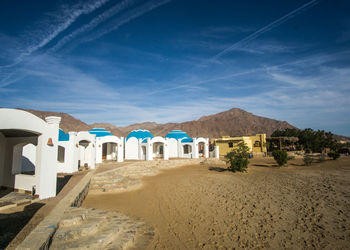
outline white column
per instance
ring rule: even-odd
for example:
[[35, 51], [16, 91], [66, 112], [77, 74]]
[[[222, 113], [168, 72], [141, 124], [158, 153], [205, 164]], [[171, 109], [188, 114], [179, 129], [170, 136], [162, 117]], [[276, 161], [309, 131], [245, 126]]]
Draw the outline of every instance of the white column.
[[90, 150], [90, 154], [89, 164], [91, 168], [91, 169], [95, 169], [96, 155], [96, 140], [95, 137], [91, 144], [89, 144]]
[[192, 158], [196, 158], [195, 159], [199, 158], [198, 145], [197, 139], [195, 138], [193, 138], [192, 154]]
[[164, 149], [163, 147], [164, 160], [168, 160], [169, 158], [169, 140], [167, 137], [165, 140]]
[[[59, 124], [62, 118], [58, 117], [50, 116], [45, 118], [45, 119], [49, 126], [47, 133], [43, 133], [38, 139], [37, 152], [37, 159], [36, 170], [38, 169], [38, 173], [36, 171], [36, 175], [38, 174], [38, 186], [35, 187], [40, 199], [50, 198], [56, 196], [57, 172], [57, 162], [58, 144]], [[53, 142], [51, 146], [49, 142]]]
[[137, 146], [138, 154], [138, 160], [143, 160], [142, 153], [143, 155], [142, 146], [142, 139], [138, 139], [138, 148]]
[[124, 160], [123, 154], [124, 150], [124, 137], [119, 138], [121, 139], [121, 144], [120, 142], [117, 146], [117, 161], [119, 162], [123, 162]]
[[179, 158], [183, 158], [183, 147], [181, 141], [181, 139], [179, 139], [177, 140], [178, 152], [178, 156]]
[[209, 139], [207, 138], [205, 143], [204, 146], [204, 154], [205, 158], [209, 158]]
[[219, 158], [219, 146], [215, 146], [214, 148], [215, 152], [215, 156], [218, 160]]
[[67, 158], [67, 163], [72, 172], [69, 173], [77, 172], [79, 168], [78, 163], [78, 159], [79, 149], [80, 148], [76, 147], [76, 140], [77, 132], [69, 132], [69, 142], [65, 152], [66, 160]]
[[102, 154], [103, 150], [103, 143], [99, 140], [101, 139], [96, 138], [96, 147], [95, 151], [96, 155], [96, 160], [95, 160], [97, 164], [103, 163], [102, 162], [102, 158], [103, 156], [102, 157], [103, 152]]
[[151, 139], [149, 138], [147, 138], [146, 151], [146, 160], [153, 160], [153, 144], [151, 143]]

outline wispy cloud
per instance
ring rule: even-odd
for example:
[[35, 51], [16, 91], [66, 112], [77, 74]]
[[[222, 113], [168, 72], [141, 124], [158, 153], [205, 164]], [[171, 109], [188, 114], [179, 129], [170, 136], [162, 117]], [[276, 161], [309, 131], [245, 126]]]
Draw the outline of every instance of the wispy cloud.
[[[2, 66], [0, 67], [12, 67], [22, 62], [24, 57], [28, 57], [33, 53], [45, 46], [74, 23], [81, 15], [88, 14], [94, 11], [99, 8], [110, 0], [98, 0], [96, 1], [89, 1], [88, 3], [78, 4], [72, 7], [68, 13], [62, 17], [59, 18], [63, 20], [59, 25], [51, 26], [53, 25], [47, 25], [47, 30], [40, 30], [41, 34], [44, 34], [44, 37], [37, 43], [29, 45], [25, 50], [25, 51], [20, 54], [13, 64]], [[59, 16], [59, 14], [56, 15]], [[34, 35], [37, 36], [37, 34]]]
[[136, 8], [129, 11], [123, 15], [121, 17], [111, 21], [107, 24], [103, 26], [102, 27], [101, 29], [97, 30], [92, 34], [83, 39], [83, 42], [86, 42], [95, 40], [115, 30], [116, 30], [123, 25], [149, 12], [156, 8], [157, 8], [172, 1], [170, 0], [155, 0], [146, 3]]
[[114, 16], [129, 7], [136, 3], [136, 2], [140, 0], [125, 0], [118, 3], [101, 14], [93, 18], [88, 24], [84, 25], [76, 30], [65, 36], [54, 46], [48, 52], [52, 52], [56, 51], [61, 48], [66, 44], [78, 36], [93, 29], [103, 22]]
[[307, 9], [317, 4], [318, 2], [317, 0], [313, 0], [309, 2], [292, 11], [278, 19], [267, 25], [263, 27], [246, 37], [233, 44], [219, 53], [214, 56], [213, 59], [217, 59], [225, 55], [234, 50], [243, 46], [247, 43], [255, 39], [265, 33], [279, 26], [290, 19], [300, 14]]

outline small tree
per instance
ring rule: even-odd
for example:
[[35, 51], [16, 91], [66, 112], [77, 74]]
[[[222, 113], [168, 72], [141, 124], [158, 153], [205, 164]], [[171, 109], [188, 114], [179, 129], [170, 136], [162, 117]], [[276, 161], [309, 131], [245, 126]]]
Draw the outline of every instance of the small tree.
[[310, 166], [312, 164], [313, 160], [313, 158], [309, 155], [305, 155], [303, 159], [304, 163], [306, 166]]
[[337, 152], [329, 152], [328, 155], [330, 157], [334, 160], [337, 160], [340, 156], [341, 155]]
[[285, 165], [286, 164], [288, 160], [288, 156], [286, 151], [280, 150], [276, 150], [272, 152], [272, 154], [275, 160], [280, 167]]
[[234, 149], [230, 152], [226, 154], [225, 158], [227, 159], [226, 161], [229, 165], [228, 169], [233, 172], [245, 172], [248, 166], [249, 162], [249, 147], [243, 142], [242, 142], [238, 144], [238, 148]]

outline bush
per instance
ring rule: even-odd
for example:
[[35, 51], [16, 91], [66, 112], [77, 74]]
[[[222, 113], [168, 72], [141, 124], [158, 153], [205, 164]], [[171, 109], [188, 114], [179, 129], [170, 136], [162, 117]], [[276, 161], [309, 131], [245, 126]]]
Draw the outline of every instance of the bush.
[[272, 154], [275, 160], [279, 166], [283, 166], [287, 163], [288, 159], [288, 156], [286, 151], [280, 150], [276, 150], [272, 152]]
[[334, 160], [337, 160], [340, 156], [341, 155], [337, 152], [330, 152], [329, 151], [328, 156]]
[[306, 166], [310, 166], [312, 164], [313, 160], [313, 158], [309, 155], [305, 155], [303, 159], [304, 163]]
[[228, 170], [229, 170], [233, 172], [239, 171], [237, 172], [245, 172], [248, 166], [249, 162], [249, 149], [247, 145], [243, 142], [239, 143], [239, 144], [237, 149], [234, 149], [225, 156], [226, 160], [226, 161], [229, 165]]

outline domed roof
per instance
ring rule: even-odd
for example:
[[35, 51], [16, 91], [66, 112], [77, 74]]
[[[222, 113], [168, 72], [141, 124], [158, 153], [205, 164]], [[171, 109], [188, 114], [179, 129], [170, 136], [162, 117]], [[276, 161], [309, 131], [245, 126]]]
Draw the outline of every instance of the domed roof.
[[179, 130], [173, 130], [171, 131], [164, 137], [168, 138], [172, 138], [177, 140], [179, 139], [190, 138], [186, 132]]
[[131, 132], [129, 134], [126, 138], [126, 142], [129, 138], [134, 137], [138, 139], [152, 138], [154, 137], [152, 133], [149, 132], [151, 131], [140, 129], [136, 129], [138, 130], [134, 130]]
[[58, 140], [61, 141], [69, 141], [69, 134], [65, 133], [62, 129], [59, 129], [59, 133]]
[[191, 138], [185, 138], [180, 141], [183, 143], [192, 143], [193, 141], [193, 139]]
[[99, 137], [110, 136], [114, 134], [110, 133], [110, 131], [105, 130], [107, 129], [101, 128], [94, 128], [88, 131], [90, 132], [88, 133], [96, 135], [96, 137]]

